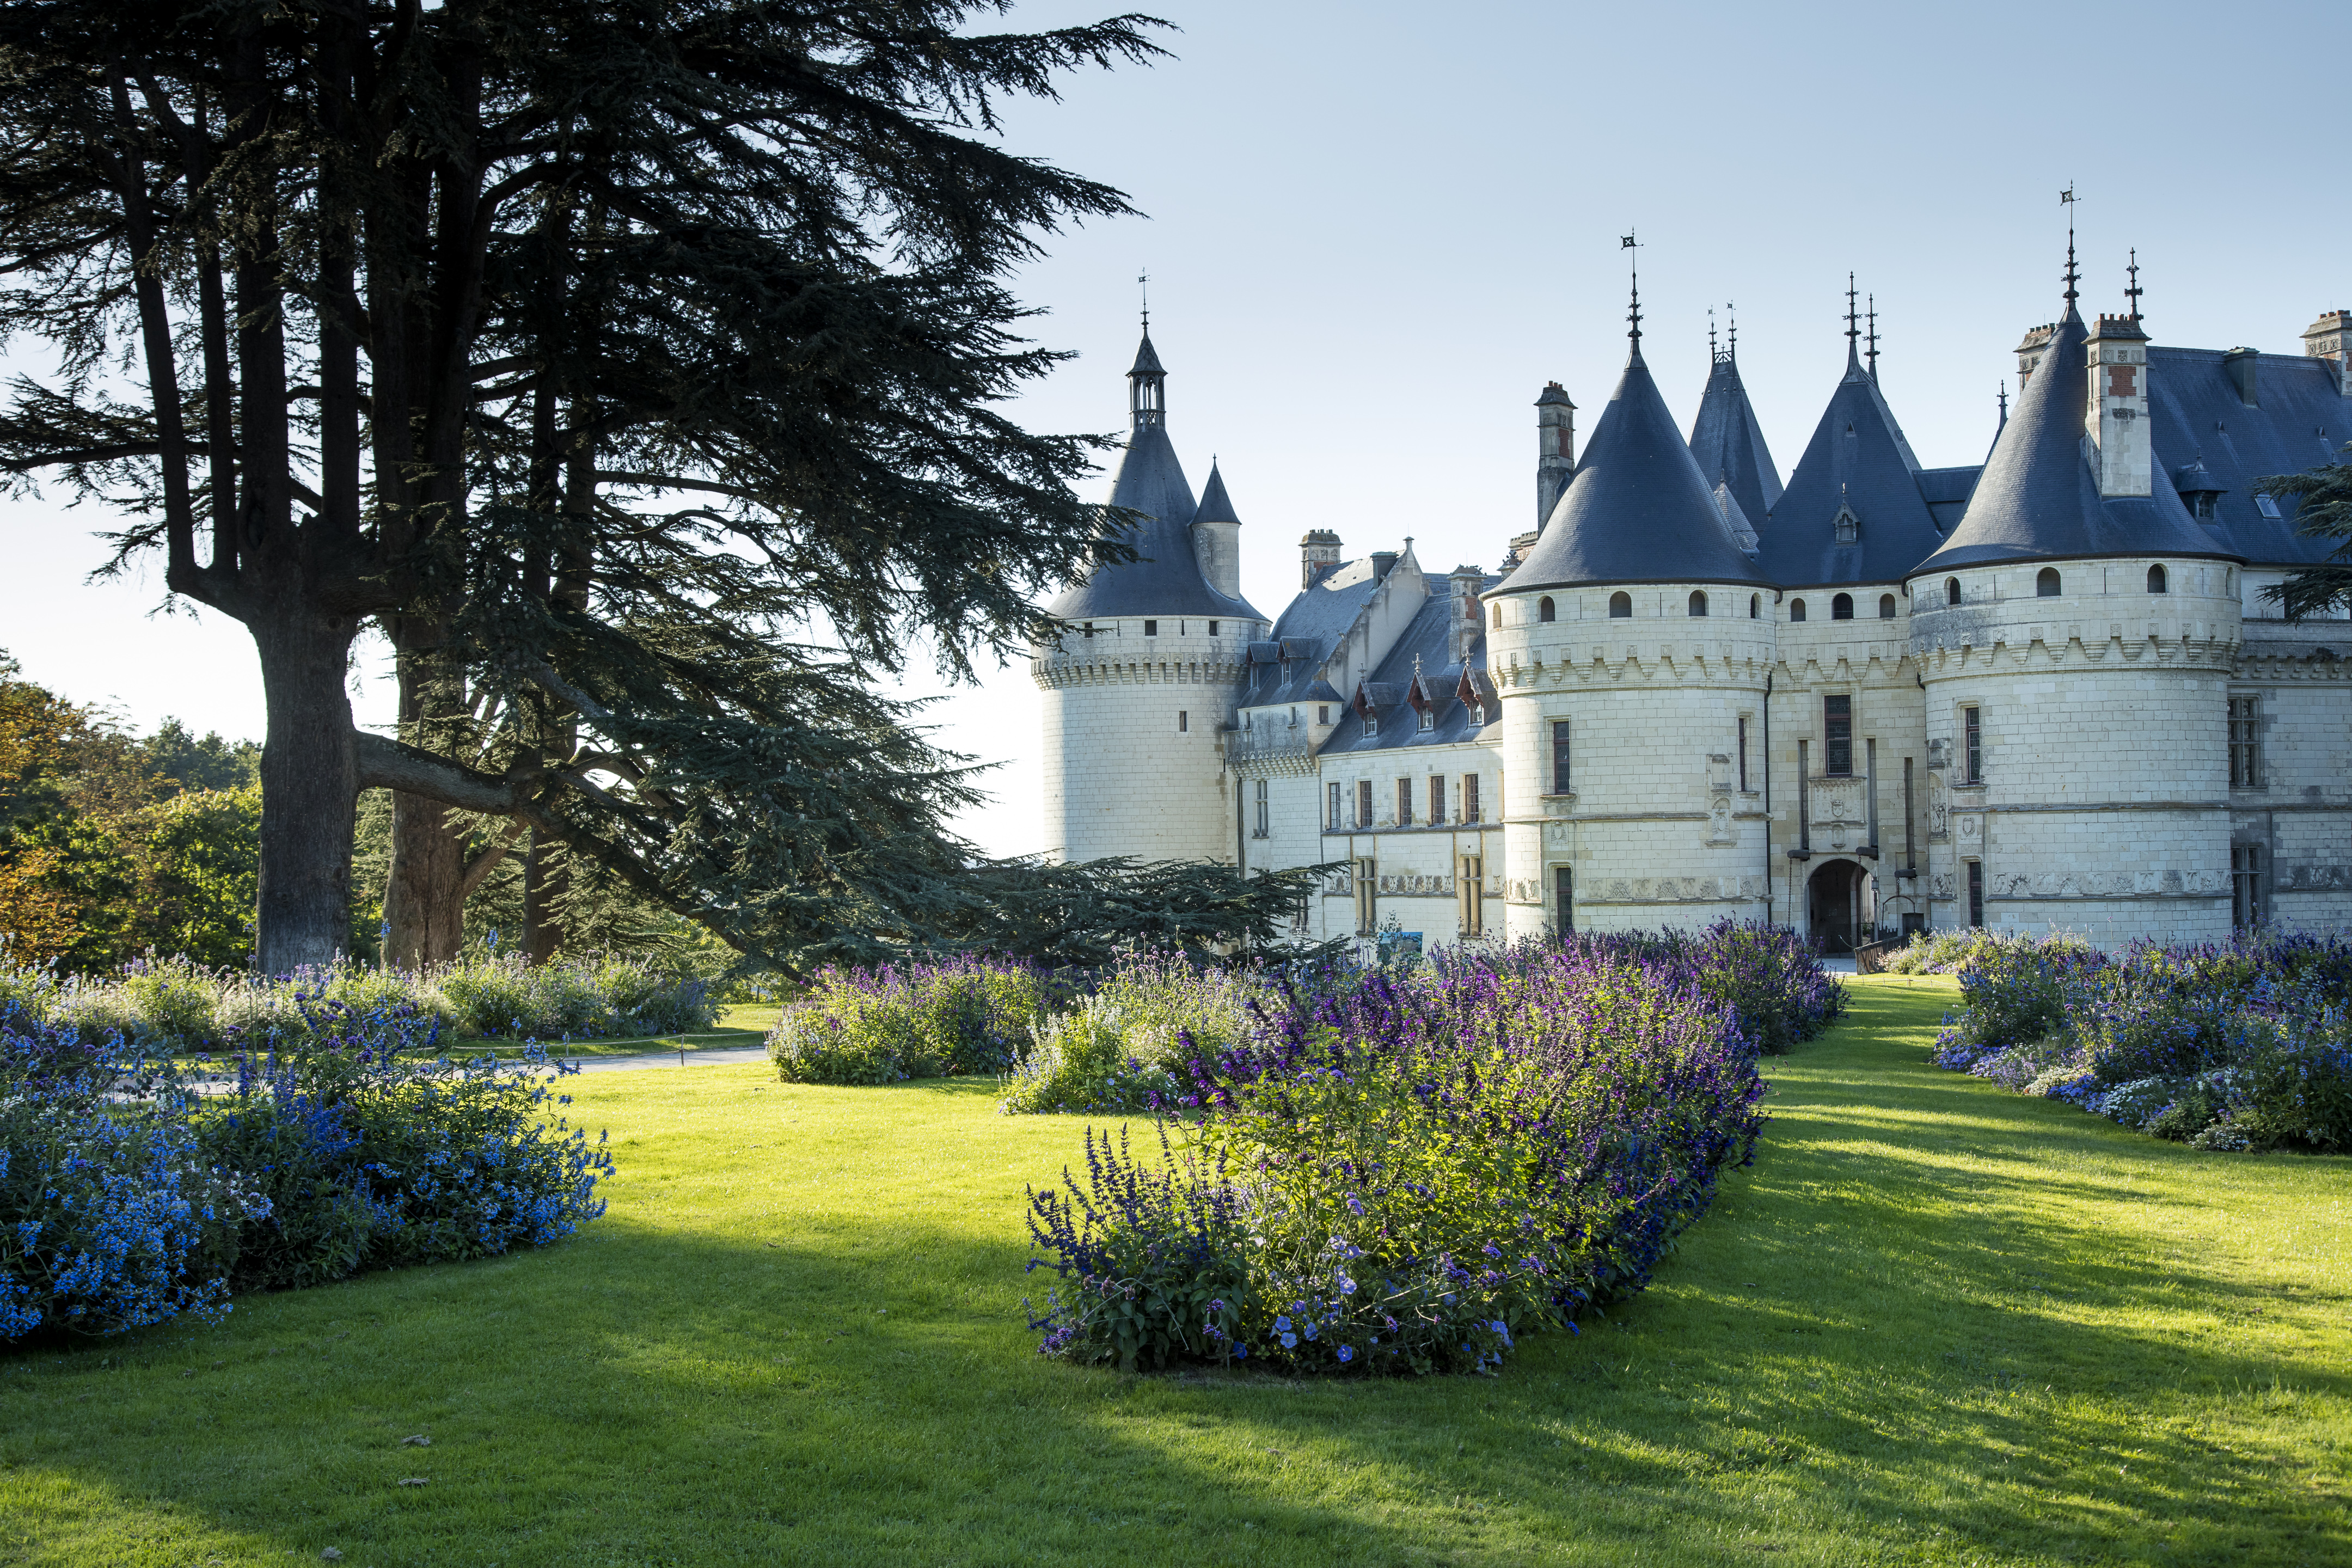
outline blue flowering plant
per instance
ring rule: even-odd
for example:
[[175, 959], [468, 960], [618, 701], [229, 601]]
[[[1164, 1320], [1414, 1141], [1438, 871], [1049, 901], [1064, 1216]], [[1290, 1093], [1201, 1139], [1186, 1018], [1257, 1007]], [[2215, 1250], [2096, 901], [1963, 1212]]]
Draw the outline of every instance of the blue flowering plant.
[[1938, 1037], [1934, 1060], [2022, 1093], [2057, 1099], [2143, 1131], [2210, 1149], [2352, 1150], [2352, 1052], [2347, 1052], [2347, 1007], [2352, 1005], [2352, 941], [2259, 931], [2222, 944], [2136, 944], [2116, 954], [2103, 954], [2074, 941], [2006, 942], [1981, 948], [1960, 973], [1966, 1008]]
[[0, 1005], [0, 1342], [40, 1332], [105, 1334], [150, 1326], [184, 1314], [206, 1321], [226, 1313], [234, 1233], [240, 1224], [268, 1215], [268, 1200], [236, 1173], [223, 1172], [208, 1160], [184, 1118], [186, 1095], [170, 1062], [143, 1054], [117, 1037], [93, 1042], [74, 1028], [33, 1021], [14, 1005]]
[[226, 1064], [225, 1091], [202, 1100], [191, 1115], [201, 1144], [222, 1167], [244, 1173], [269, 1201], [269, 1212], [239, 1226], [235, 1258], [239, 1288], [279, 1288], [320, 1283], [366, 1268], [468, 1258], [555, 1242], [604, 1212], [596, 1188], [613, 1169], [605, 1148], [569, 1124], [556, 1083], [578, 1067], [552, 1059], [533, 1042], [510, 1058], [487, 1055], [454, 1060], [438, 1052], [440, 1021], [404, 1004], [363, 1012], [330, 1001], [305, 1004], [304, 1027], [295, 1040], [243, 1045]]

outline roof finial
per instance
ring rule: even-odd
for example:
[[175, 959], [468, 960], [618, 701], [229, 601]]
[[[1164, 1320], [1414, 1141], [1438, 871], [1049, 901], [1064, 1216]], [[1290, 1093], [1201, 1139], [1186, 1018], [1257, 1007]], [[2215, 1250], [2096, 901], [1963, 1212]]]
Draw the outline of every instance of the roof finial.
[[1866, 339], [1867, 345], [1866, 355], [1869, 376], [1874, 385], [1878, 382], [1875, 363], [1878, 353], [1876, 346], [1877, 339], [1875, 329], [1874, 293], [1869, 297], [1869, 308], [1867, 312], [1868, 329]]
[[2000, 416], [1997, 435], [2000, 429], [2005, 429], [2008, 415], [2006, 381], [2004, 377], [2000, 384], [1999, 395], [1999, 406]]
[[1139, 272], [1139, 283], [1141, 299], [1141, 321], [1143, 333], [1148, 336], [1149, 330], [1148, 267]]
[[2061, 200], [2067, 212], [2068, 233], [2067, 262], [2063, 279], [2066, 285], [2063, 296], [2071, 310], [2078, 296], [2078, 271], [2075, 256], [2074, 216], [2073, 209], [2078, 201], [2072, 182], [2061, 194]]
[[2136, 326], [2141, 321], [2140, 299], [2144, 291], [2137, 282], [2137, 268], [2135, 247], [2130, 252], [2130, 261], [2127, 268], [2130, 282], [2125, 293], [2130, 302], [2130, 319]]
[[1629, 258], [1629, 274], [1631, 288], [1631, 303], [1629, 310], [1629, 334], [1637, 353], [1641, 332], [1641, 316], [1638, 295], [1638, 243], [1633, 230], [1630, 231], [1621, 238], [1621, 247], [1636, 253]]
[[1736, 306], [1734, 302], [1727, 301], [1726, 309], [1727, 321], [1727, 354], [1736, 363], [1737, 336], [1736, 315]]
[[1858, 313], [1856, 309], [1857, 290], [1854, 285], [1854, 274], [1850, 270], [1849, 277], [1847, 326], [1845, 333], [1849, 341], [1849, 367], [1853, 370], [1858, 363], [1856, 342], [1861, 334], [1857, 324]]
[[1710, 307], [1708, 310], [1708, 329], [1711, 363], [1720, 358], [1717, 349], [1717, 340], [1714, 309]]

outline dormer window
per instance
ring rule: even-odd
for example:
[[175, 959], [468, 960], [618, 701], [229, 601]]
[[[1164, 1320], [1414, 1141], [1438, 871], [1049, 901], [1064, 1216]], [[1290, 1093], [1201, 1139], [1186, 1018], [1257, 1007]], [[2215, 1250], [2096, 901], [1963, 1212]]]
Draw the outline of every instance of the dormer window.
[[1369, 736], [1377, 735], [1379, 731], [1379, 721], [1376, 711], [1367, 710], [1363, 716], [1363, 733]]
[[2194, 518], [2201, 521], [2211, 521], [2217, 515], [2218, 493], [2210, 491], [2199, 491], [2190, 496]]
[[1469, 721], [1472, 727], [1482, 727], [1487, 721], [1484, 703], [1472, 704], [1469, 710]]
[[1857, 542], [1859, 531], [1859, 520], [1850, 508], [1842, 505], [1833, 523], [1835, 540], [1838, 544], [1851, 544]]
[[1419, 731], [1425, 732], [1433, 731], [1433, 710], [1423, 706], [1419, 711]]

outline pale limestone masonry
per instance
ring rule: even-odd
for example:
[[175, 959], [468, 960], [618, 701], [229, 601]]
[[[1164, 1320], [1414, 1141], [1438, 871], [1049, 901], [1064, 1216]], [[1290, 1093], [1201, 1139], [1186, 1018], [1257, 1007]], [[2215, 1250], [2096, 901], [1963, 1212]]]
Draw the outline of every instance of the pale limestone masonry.
[[[1066, 856], [1210, 858], [1253, 869], [1328, 868], [1294, 932], [1315, 940], [1415, 931], [1429, 944], [1746, 920], [1789, 923], [1831, 947], [1920, 927], [2075, 931], [2108, 947], [2140, 939], [2217, 941], [2252, 919], [2314, 930], [2352, 923], [2352, 618], [2285, 623], [2263, 594], [2314, 558], [2247, 475], [2165, 433], [2172, 410], [2193, 408], [2197, 429], [2270, 418], [2321, 462], [2352, 438], [2351, 314], [2323, 314], [2306, 362], [2151, 346], [2137, 316], [2068, 319], [2028, 334], [2020, 366], [2033, 376], [1986, 468], [1921, 470], [1856, 355], [1816, 441], [1835, 482], [1801, 464], [1784, 494], [1757, 437], [1748, 472], [1696, 475], [1718, 538], [1693, 534], [1689, 504], [1641, 490], [1687, 452], [1628, 463], [1625, 430], [1664, 419], [1637, 353], [1584, 458], [1616, 488], [1593, 490], [1575, 460], [1571, 404], [1556, 385], [1538, 403], [1540, 527], [1517, 536], [1501, 572], [1423, 570], [1413, 542], [1349, 558], [1338, 532], [1316, 528], [1301, 542], [1300, 590], [1274, 621], [1158, 615], [1079, 617], [1032, 666], [1047, 697], [1047, 834]], [[1239, 606], [1238, 529], [1220, 486], [1194, 525], [1185, 566], [1222, 603]], [[1673, 547], [1713, 572], [1643, 574], [1594, 566], [1656, 515], [1682, 529]], [[1754, 426], [1734, 364], [1718, 353], [1708, 449], [1736, 454]], [[1841, 439], [1881, 417], [1882, 477], [1874, 479]], [[1639, 392], [1654, 412], [1618, 413]]]

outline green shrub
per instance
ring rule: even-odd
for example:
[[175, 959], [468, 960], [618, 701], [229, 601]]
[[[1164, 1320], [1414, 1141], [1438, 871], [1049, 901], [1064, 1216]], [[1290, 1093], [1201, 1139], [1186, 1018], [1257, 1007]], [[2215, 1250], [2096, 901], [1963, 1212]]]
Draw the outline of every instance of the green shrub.
[[1039, 1033], [1034, 1047], [1013, 1063], [1001, 1109], [1010, 1113], [1056, 1112], [1120, 1113], [1148, 1111], [1172, 1089], [1175, 1070], [1189, 1055], [1218, 1055], [1249, 1037], [1252, 1004], [1273, 997], [1271, 983], [1253, 971], [1195, 968], [1181, 956], [1129, 952], [1079, 1006], [1053, 1017]]
[[786, 1003], [767, 1038], [780, 1077], [788, 1081], [866, 1085], [954, 1074], [1000, 1074], [1033, 1044], [1037, 1020], [1067, 988], [1034, 965], [967, 956], [867, 969], [827, 968], [805, 994]]

